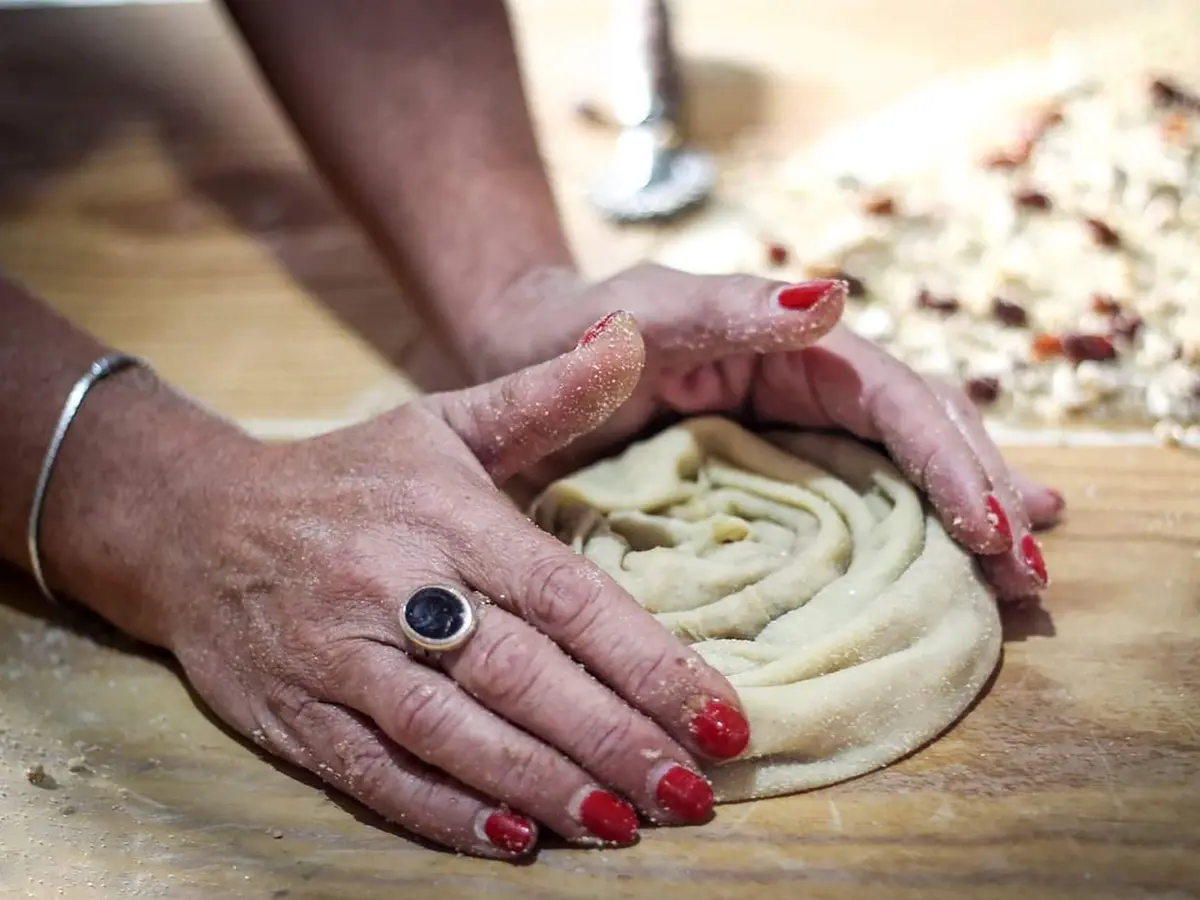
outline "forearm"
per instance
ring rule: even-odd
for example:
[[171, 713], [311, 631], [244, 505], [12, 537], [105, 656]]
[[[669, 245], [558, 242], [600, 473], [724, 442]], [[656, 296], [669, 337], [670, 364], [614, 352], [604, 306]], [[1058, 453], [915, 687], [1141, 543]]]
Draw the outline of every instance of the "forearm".
[[348, 0], [339, 3], [326, 0], [225, 0], [230, 11], [319, 168], [359, 218], [399, 278], [461, 351], [469, 354], [495, 316], [493, 307], [508, 286], [539, 271], [573, 267], [527, 110], [507, 11], [502, 0]]
[[[234, 430], [208, 415], [141, 369], [126, 369], [94, 385], [66, 434], [47, 488], [40, 534], [42, 566], [52, 589], [84, 603], [121, 628], [145, 640], [163, 643], [161, 612], [148, 603], [149, 583], [177, 551], [172, 541], [187, 524], [178, 501], [200, 475], [193, 462], [217, 436]], [[36, 483], [56, 422], [72, 386], [96, 359], [112, 350], [72, 325], [0, 273], [0, 451], [0, 557], [29, 571], [26, 529]]]

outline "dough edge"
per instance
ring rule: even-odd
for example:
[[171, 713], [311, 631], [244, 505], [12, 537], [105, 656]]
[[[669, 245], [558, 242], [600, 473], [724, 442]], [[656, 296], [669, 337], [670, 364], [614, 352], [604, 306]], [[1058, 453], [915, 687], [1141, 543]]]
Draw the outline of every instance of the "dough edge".
[[[777, 668], [792, 663], [819, 673], [780, 684], [753, 684], [755, 672], [730, 675], [751, 725], [751, 744], [739, 759], [704, 766], [718, 802], [724, 803], [803, 792], [844, 781], [884, 768], [928, 744], [953, 726], [980, 696], [1000, 661], [1002, 632], [997, 607], [970, 554], [952, 540], [929, 507], [884, 455], [853, 439], [819, 433], [783, 431], [754, 434], [722, 416], [701, 416], [684, 421], [551, 484], [534, 500], [529, 513], [538, 525], [555, 534], [555, 518], [563, 505], [593, 504], [585, 482], [602, 470], [619, 497], [623, 480], [631, 478], [630, 460], [646, 454], [648, 445], [658, 440], [663, 447], [685, 434], [706, 460], [718, 446], [760, 451], [762, 445], [793, 452], [814, 475], [826, 474], [862, 489], [864, 479], [889, 478], [918, 499], [924, 531], [919, 555], [866, 606], [820, 636], [806, 636], [802, 645], [765, 665]], [[813, 660], [813, 648], [835, 656], [839, 639], [865, 641], [868, 647], [861, 660], [845, 666], [832, 657]], [[688, 640], [710, 663], [713, 650], [729, 640]]]

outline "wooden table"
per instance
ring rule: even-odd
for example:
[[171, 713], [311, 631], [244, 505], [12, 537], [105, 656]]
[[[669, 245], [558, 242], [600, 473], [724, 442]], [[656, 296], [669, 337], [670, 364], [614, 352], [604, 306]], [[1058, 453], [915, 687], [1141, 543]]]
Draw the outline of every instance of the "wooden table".
[[[1040, 610], [1010, 614], [1003, 669], [980, 705], [944, 739], [887, 771], [809, 795], [727, 807], [705, 828], [649, 831], [638, 847], [613, 853], [548, 849], [530, 866], [514, 867], [459, 858], [417, 846], [330, 793], [260, 758], [205, 717], [165, 661], [144, 655], [90, 621], [43, 608], [15, 574], [0, 579], [0, 887], [11, 896], [325, 897], [660, 896], [677, 888], [697, 897], [1189, 897], [1200, 893], [1200, 461], [1180, 450], [1014, 448], [1017, 462], [1065, 490], [1070, 519], [1045, 541], [1055, 581]], [[397, 365], [417, 365], [428, 342], [361, 239], [313, 179], [213, 9], [199, 5], [0, 12], [0, 262], [100, 336], [151, 358], [164, 374], [208, 404], [275, 434], [296, 434], [373, 411], [412, 394]], [[730, 160], [784, 152], [938, 77], [1038, 48], [1056, 27], [1079, 27], [1128, 7], [1124, 0], [1017, 0], [1005, 4], [924, 0], [899, 7], [876, 0], [838, 4], [685, 0], [679, 30], [699, 108], [698, 138]], [[654, 246], [652, 230], [612, 231], [591, 216], [578, 195], [609, 149], [606, 136], [572, 121], [570, 103], [593, 85], [586, 61], [605, 14], [600, 0], [524, 0], [516, 5], [536, 112], [572, 239], [589, 272], [611, 272]], [[43, 763], [56, 786], [34, 787], [23, 771]]]

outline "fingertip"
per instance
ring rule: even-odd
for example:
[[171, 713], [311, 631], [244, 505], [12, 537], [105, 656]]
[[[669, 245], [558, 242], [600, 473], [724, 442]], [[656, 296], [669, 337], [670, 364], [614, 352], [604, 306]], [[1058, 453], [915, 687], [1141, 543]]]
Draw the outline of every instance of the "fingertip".
[[1058, 524], [1064, 516], [1067, 505], [1065, 498], [1059, 491], [1021, 478], [1015, 478], [1016, 486], [1032, 527], [1036, 530], [1042, 530]]
[[735, 758], [744, 752], [750, 741], [750, 727], [746, 715], [737, 705], [718, 698], [707, 698], [697, 704], [698, 708], [688, 724], [688, 730], [695, 744], [704, 755], [714, 759], [727, 760]]
[[1047, 585], [1041, 582], [1015, 554], [1006, 554], [980, 557], [979, 564], [984, 577], [995, 593], [998, 600], [1008, 603], [1040, 595]]
[[515, 857], [523, 856], [531, 852], [536, 844], [538, 836], [537, 826], [533, 821], [505, 809], [484, 809], [478, 814], [475, 825], [475, 835], [490, 850]]
[[1032, 578], [1039, 588], [1046, 588], [1050, 582], [1050, 578], [1048, 570], [1040, 544], [1032, 534], [1025, 534], [1021, 539], [1018, 546], [1018, 553], [1021, 562], [1028, 576]]
[[576, 350], [608, 344], [619, 346], [628, 345], [645, 349], [639, 325], [633, 313], [622, 308], [609, 313], [590, 326], [580, 338], [575, 348]]
[[768, 305], [772, 330], [775, 340], [774, 350], [793, 350], [811, 346], [835, 328], [841, 320], [847, 295], [847, 288], [844, 282], [832, 280], [817, 280], [802, 283], [781, 285], [772, 292]]
[[582, 382], [585, 392], [590, 398], [595, 411], [602, 421], [628, 399], [639, 382], [645, 364], [645, 345], [636, 319], [633, 314], [625, 310], [617, 310], [600, 319], [585, 332], [574, 349], [563, 358], [567, 365], [568, 380]]
[[982, 521], [968, 520], [960, 514], [948, 517], [943, 515], [942, 522], [951, 537], [958, 543], [973, 553], [985, 557], [996, 557], [1011, 551], [1011, 541], [1007, 541], [987, 520], [985, 515]]
[[781, 285], [772, 296], [773, 303], [777, 308], [787, 312], [814, 312], [820, 307], [825, 312], [832, 306], [840, 309], [844, 302], [848, 288], [844, 281], [824, 279]]
[[989, 493], [984, 496], [985, 517], [988, 524], [1001, 544], [1000, 551], [1011, 549], [1013, 543], [1013, 529], [1008, 515], [995, 493]]
[[[945, 529], [955, 541], [974, 553], [983, 556], [994, 556], [1011, 551], [1014, 541], [1013, 518], [994, 492], [974, 493], [978, 488], [962, 486], [966, 478], [960, 477], [955, 479], [934, 479], [925, 485], [925, 489]], [[913, 478], [914, 483], [920, 484], [920, 479]]]
[[1066, 510], [1066, 501], [1064, 496], [1057, 490], [1050, 488], [1046, 488], [1046, 492], [1049, 496], [1051, 507], [1052, 515], [1056, 517], [1060, 516]]

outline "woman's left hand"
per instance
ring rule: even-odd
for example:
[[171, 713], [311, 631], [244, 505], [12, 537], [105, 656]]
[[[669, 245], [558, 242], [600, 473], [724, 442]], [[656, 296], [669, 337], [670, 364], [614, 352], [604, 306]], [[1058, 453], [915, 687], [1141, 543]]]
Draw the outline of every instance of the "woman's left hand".
[[585, 284], [572, 273], [558, 270], [538, 273], [517, 284], [495, 308], [504, 318], [487, 332], [497, 337], [471, 350], [476, 377], [483, 381], [549, 358], [571, 347], [588, 323], [621, 308], [636, 315], [647, 350], [644, 379], [630, 400], [599, 430], [571, 447], [554, 474], [577, 465], [667, 417], [721, 412], [744, 421], [839, 429], [885, 446], [898, 466], [928, 497], [951, 536], [979, 556], [982, 568], [1001, 599], [1033, 596], [1049, 582], [1039, 543], [1030, 532], [1056, 523], [1064, 504], [1058, 492], [1024, 478], [1008, 466], [969, 399], [956, 387], [924, 378], [876, 345], [838, 325], [845, 299], [843, 284], [826, 281], [792, 285], [749, 276], [697, 276], [655, 265], [640, 265], [597, 284]]

